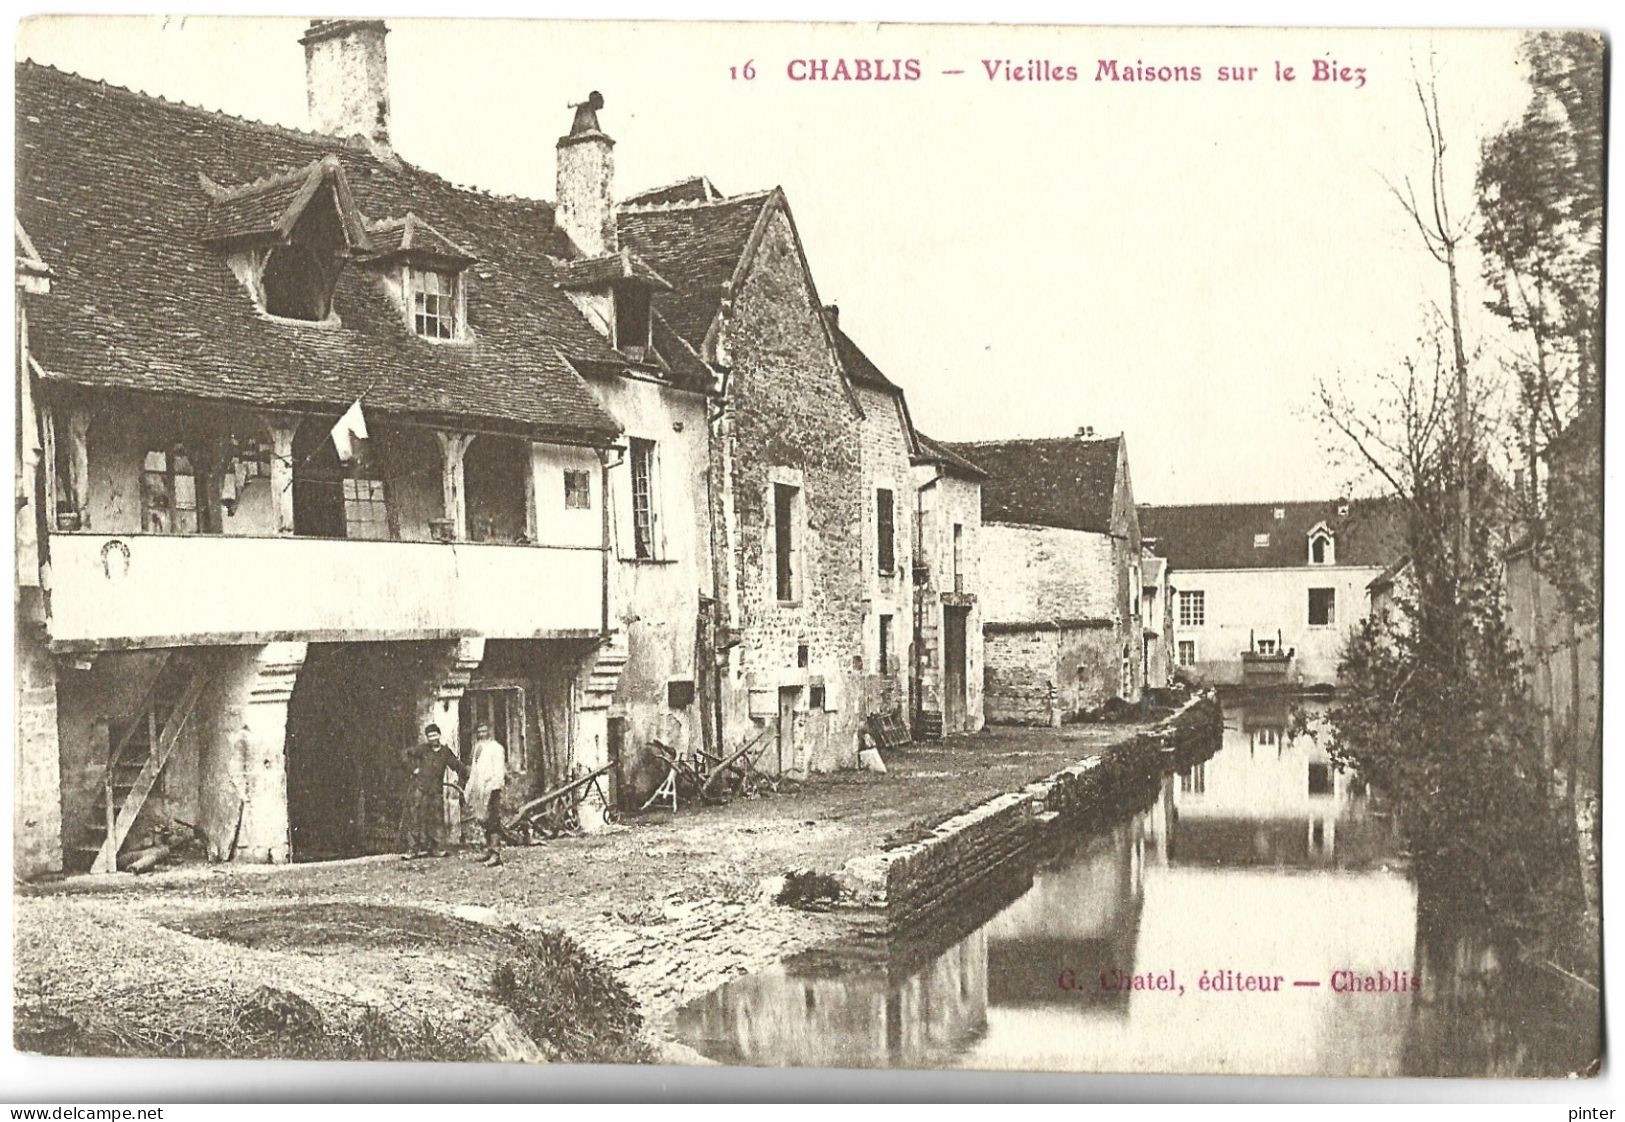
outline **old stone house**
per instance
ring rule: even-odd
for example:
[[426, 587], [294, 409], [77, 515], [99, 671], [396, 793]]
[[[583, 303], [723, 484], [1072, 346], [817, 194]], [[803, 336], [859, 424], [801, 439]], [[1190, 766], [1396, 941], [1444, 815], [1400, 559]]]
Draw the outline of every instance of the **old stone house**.
[[[38, 563], [19, 577], [18, 871], [111, 866], [120, 845], [170, 821], [195, 824], [214, 859], [286, 861], [388, 848], [397, 823], [392, 756], [431, 720], [465, 748], [473, 721], [489, 720], [508, 747], [511, 792], [532, 792], [608, 757], [608, 708], [639, 632], [626, 606], [640, 595], [610, 561], [639, 551], [648, 525], [634, 513], [639, 445], [621, 433], [647, 440], [703, 428], [706, 372], [695, 362], [674, 368], [647, 347], [662, 329], [630, 298], [607, 336], [587, 314], [602, 291], [660, 290], [665, 281], [631, 261], [601, 284], [603, 258], [551, 204], [460, 189], [404, 160], [390, 145], [383, 25], [375, 21], [318, 21], [304, 38], [314, 133], [283, 129], [163, 101], [27, 63], [18, 66], [18, 217], [52, 280], [22, 293], [27, 329], [22, 371], [41, 451], [25, 496], [38, 531]], [[702, 579], [707, 508], [671, 485], [658, 549], [690, 558], [683, 601], [692, 616]], [[706, 456], [695, 437], [659, 449], [660, 478], [684, 480]], [[693, 677], [692, 637], [668, 622], [671, 661]], [[350, 446], [357, 401], [367, 436]]]
[[978, 731], [984, 727], [984, 639], [979, 572], [982, 526], [982, 487], [988, 473], [924, 433], [916, 433], [920, 451], [914, 463], [918, 549], [915, 556], [914, 734], [918, 740]]
[[1177, 585], [1174, 607], [1175, 655], [1180, 674], [1203, 684], [1333, 685], [1344, 639], [1369, 613], [1371, 585], [1401, 553], [1391, 504], [1382, 500], [1333, 500], [1312, 502], [1248, 503], [1141, 507], [1141, 528], [1156, 554], [1167, 559]]
[[1097, 438], [1088, 430], [1075, 437], [977, 442], [945, 445], [989, 473], [983, 484], [979, 569], [985, 652], [985, 709], [989, 722], [1045, 723], [1097, 708], [1112, 697], [1136, 701], [1144, 684], [1144, 641], [1141, 599], [1141, 540], [1124, 438]]
[[723, 752], [770, 737], [765, 763], [790, 773], [853, 765], [872, 692], [874, 655], [865, 640], [870, 603], [865, 597], [866, 516], [862, 406], [842, 364], [833, 328], [821, 305], [788, 201], [782, 190], [723, 197], [706, 179], [696, 178], [623, 201], [615, 210], [619, 243], [651, 266], [672, 288], [653, 293], [653, 307], [681, 344], [717, 373], [722, 393], [710, 429], [712, 557], [718, 655], [717, 724]]

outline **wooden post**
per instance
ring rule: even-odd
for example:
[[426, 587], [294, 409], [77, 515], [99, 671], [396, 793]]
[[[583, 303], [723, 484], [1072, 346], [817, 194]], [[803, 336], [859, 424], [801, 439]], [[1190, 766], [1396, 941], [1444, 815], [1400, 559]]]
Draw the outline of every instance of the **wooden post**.
[[65, 413], [65, 437], [68, 442], [66, 462], [68, 497], [78, 521], [78, 530], [90, 529], [88, 451], [88, 428], [91, 420], [89, 411], [81, 407], [71, 407]]
[[275, 504], [277, 533], [292, 535], [295, 531], [294, 488], [294, 438], [301, 420], [295, 415], [267, 415], [262, 418], [271, 437], [273, 453], [270, 469], [270, 483]]
[[451, 537], [455, 540], [464, 540], [467, 536], [467, 517], [464, 470], [464, 456], [476, 435], [435, 430], [442, 450], [442, 484], [445, 518], [451, 523]]
[[526, 453], [526, 461], [524, 467], [525, 497], [525, 534], [528, 541], [534, 544], [539, 542], [539, 520], [535, 458], [535, 445], [527, 441], [524, 445]]

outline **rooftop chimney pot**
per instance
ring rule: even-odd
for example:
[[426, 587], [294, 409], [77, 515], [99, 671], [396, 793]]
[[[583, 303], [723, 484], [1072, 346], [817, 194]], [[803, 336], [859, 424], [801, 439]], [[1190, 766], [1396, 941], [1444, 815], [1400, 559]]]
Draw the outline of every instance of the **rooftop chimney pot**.
[[383, 20], [335, 19], [314, 19], [300, 41], [306, 54], [307, 105], [311, 128], [317, 132], [345, 138], [361, 135], [378, 154], [390, 155], [390, 112], [385, 37], [389, 32]]

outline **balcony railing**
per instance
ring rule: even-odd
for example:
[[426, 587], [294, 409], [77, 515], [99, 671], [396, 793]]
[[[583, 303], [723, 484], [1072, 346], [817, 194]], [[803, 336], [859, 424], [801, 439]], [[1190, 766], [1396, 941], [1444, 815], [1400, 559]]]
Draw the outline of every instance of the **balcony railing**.
[[603, 624], [603, 561], [597, 548], [185, 535], [58, 533], [50, 537], [51, 580], [50, 639], [58, 649], [268, 641], [275, 639], [345, 640], [430, 638], [475, 635], [497, 638], [577, 637], [598, 634]]

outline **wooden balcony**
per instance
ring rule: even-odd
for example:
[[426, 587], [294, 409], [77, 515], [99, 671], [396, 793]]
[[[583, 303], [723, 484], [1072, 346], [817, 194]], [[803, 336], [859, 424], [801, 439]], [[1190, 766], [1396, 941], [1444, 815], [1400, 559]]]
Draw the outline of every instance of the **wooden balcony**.
[[576, 638], [600, 634], [604, 621], [604, 557], [598, 548], [209, 535], [104, 534], [75, 532], [50, 535], [51, 589], [48, 630], [52, 648], [61, 651], [290, 640], [351, 641], [481, 636], [493, 638]]

